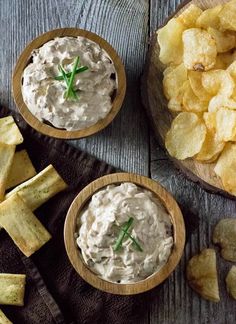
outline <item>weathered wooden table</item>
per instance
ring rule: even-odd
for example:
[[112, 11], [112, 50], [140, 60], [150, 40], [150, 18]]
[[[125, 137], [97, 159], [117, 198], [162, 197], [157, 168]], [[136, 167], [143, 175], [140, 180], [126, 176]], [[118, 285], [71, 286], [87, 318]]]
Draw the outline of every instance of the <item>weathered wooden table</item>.
[[149, 176], [157, 180], [173, 194], [181, 206], [186, 221], [187, 241], [184, 255], [176, 270], [165, 283], [160, 286], [152, 302], [140, 322], [146, 324], [168, 323], [185, 324], [191, 323], [232, 324], [236, 323], [236, 302], [229, 298], [226, 292], [224, 280], [231, 264], [222, 260], [218, 254], [219, 276], [221, 291], [221, 302], [216, 304], [205, 301], [192, 291], [187, 284], [185, 277], [185, 268], [188, 258], [204, 247], [212, 246], [211, 237], [213, 227], [219, 219], [225, 216], [236, 216], [236, 202], [202, 190], [199, 185], [187, 180], [182, 174], [175, 169], [153, 137], [140, 97], [140, 78], [143, 69], [150, 36], [168, 15], [172, 13], [180, 1], [176, 0], [0, 0], [0, 19], [1, 25], [0, 48], [0, 104], [16, 110], [11, 93], [11, 74], [18, 56], [28, 42], [38, 35], [51, 29], [70, 26], [84, 28], [95, 32], [107, 39], [118, 52], [124, 61], [127, 74], [128, 88], [125, 102], [119, 115], [109, 127], [97, 135], [87, 139], [70, 143], [83, 149], [119, 168]]

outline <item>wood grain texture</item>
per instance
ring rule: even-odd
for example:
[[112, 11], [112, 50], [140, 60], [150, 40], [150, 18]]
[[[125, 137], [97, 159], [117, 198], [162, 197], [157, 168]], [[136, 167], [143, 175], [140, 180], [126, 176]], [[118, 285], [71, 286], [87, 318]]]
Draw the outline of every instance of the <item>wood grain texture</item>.
[[[218, 253], [218, 249], [212, 243], [212, 235], [214, 227], [221, 218], [226, 217], [236, 217], [236, 208], [235, 201], [225, 198], [219, 195], [210, 193], [204, 190], [197, 184], [189, 180], [178, 170], [174, 166], [156, 140], [154, 133], [151, 132], [150, 142], [151, 162], [150, 167], [151, 177], [159, 181], [177, 200], [183, 213], [185, 220], [187, 239], [184, 254], [179, 265], [175, 271], [165, 284], [161, 286], [154, 299], [150, 309], [150, 324], [162, 323], [175, 324], [191, 323], [210, 324], [232, 324], [236, 323], [235, 301], [229, 297], [226, 291], [225, 284], [225, 278], [232, 264], [223, 260]], [[217, 262], [221, 301], [218, 305], [201, 299], [188, 285], [185, 276], [185, 270], [187, 262], [191, 257], [202, 249], [208, 247], [214, 247], [217, 251]], [[173, 13], [180, 1], [172, 0], [159, 1], [151, 0], [152, 11], [150, 13], [150, 23], [152, 21], [150, 37], [156, 29], [163, 24], [169, 15]]]
[[[37, 37], [28, 44], [19, 57], [14, 70], [12, 81], [13, 96], [16, 104], [22, 116], [28, 124], [42, 134], [61, 139], [78, 139], [90, 136], [100, 131], [109, 125], [118, 113], [122, 105], [126, 90], [126, 77], [124, 67], [119, 57], [116, 52], [108, 42], [96, 34], [86, 30], [75, 28], [61, 28], [59, 29], [55, 29], [45, 33]], [[32, 52], [46, 43], [58, 37], [77, 37], [79, 36], [84, 37], [96, 43], [109, 55], [115, 67], [116, 75], [117, 89], [116, 89], [112, 99], [112, 106], [110, 112], [102, 119], [95, 124], [84, 129], [71, 131], [56, 128], [46, 124], [37, 119], [29, 110], [23, 99], [22, 90], [22, 76], [26, 67], [28, 66], [32, 58]]]
[[11, 73], [19, 55], [27, 44], [42, 33], [52, 29], [66, 27], [76, 27], [92, 31], [105, 38], [115, 49], [125, 65], [127, 76], [127, 94], [121, 111], [110, 126], [98, 134], [88, 139], [70, 142], [73, 145], [79, 147], [121, 169], [146, 175], [149, 175], [149, 147], [148, 142], [149, 134], [148, 125], [145, 113], [142, 108], [139, 87], [139, 78], [141, 74], [148, 44], [148, 30], [149, 8], [148, 0], [101, 0], [97, 1], [87, 0], [14, 0], [10, 1], [0, 0], [0, 19], [3, 26], [0, 42], [0, 60], [2, 68], [0, 72], [0, 104], [8, 106], [12, 109], [16, 109], [11, 95]]
[[148, 33], [152, 34], [176, 8], [182, 0], [39, 0], [0, 0], [0, 16], [1, 26], [0, 49], [0, 103], [16, 110], [11, 93], [11, 73], [19, 55], [27, 43], [42, 33], [54, 28], [71, 27], [85, 28], [97, 33], [108, 41], [115, 48], [125, 64], [128, 84], [126, 99], [120, 112], [112, 124], [99, 134], [88, 139], [71, 142], [121, 169], [146, 175], [150, 174], [155, 179], [159, 181], [176, 198], [184, 213], [187, 232], [187, 242], [184, 255], [179, 265], [173, 274], [161, 285], [153, 290], [151, 307], [136, 324], [184, 324], [236, 324], [235, 301], [229, 298], [225, 288], [224, 279], [231, 265], [218, 257], [221, 294], [221, 301], [217, 306], [203, 300], [188, 287], [185, 277], [185, 268], [187, 260], [201, 249], [208, 246], [212, 246], [211, 237], [213, 228], [219, 219], [225, 216], [231, 216], [236, 217], [236, 210], [235, 201], [204, 191], [198, 185], [186, 179], [173, 165], [159, 146], [152, 133], [149, 146], [149, 127], [145, 113], [141, 105], [140, 95], [139, 78], [142, 72], [149, 39]]
[[[72, 264], [81, 277], [93, 286], [103, 291], [115, 294], [126, 295], [131, 295], [141, 293], [149, 290], [157, 286], [165, 280], [176, 267], [182, 255], [185, 242], [185, 228], [182, 214], [177, 204], [171, 195], [161, 186], [157, 182], [142, 176], [130, 173], [117, 173], [104, 176], [92, 182], [81, 191], [74, 200], [67, 214], [64, 231], [64, 236], [65, 244], [68, 256]], [[81, 254], [76, 243], [75, 235], [78, 231], [78, 220], [84, 207], [89, 201], [94, 193], [108, 185], [113, 184], [119, 184], [123, 182], [132, 182], [139, 186], [152, 192], [161, 202], [165, 207], [169, 214], [170, 214], [173, 226], [174, 244], [172, 251], [167, 263], [157, 272], [151, 276], [141, 281], [130, 284], [118, 284], [109, 282], [102, 279], [89, 269], [84, 262]]]

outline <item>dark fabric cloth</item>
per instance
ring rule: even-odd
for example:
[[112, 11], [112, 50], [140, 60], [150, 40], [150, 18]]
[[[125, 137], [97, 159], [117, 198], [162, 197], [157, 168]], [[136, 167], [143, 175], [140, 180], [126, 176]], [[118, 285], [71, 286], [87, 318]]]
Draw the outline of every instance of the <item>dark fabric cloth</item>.
[[[81, 189], [96, 178], [109, 173], [115, 172], [114, 168], [79, 150], [68, 145], [62, 140], [57, 140], [41, 135], [26, 124], [18, 114], [13, 115], [24, 137], [24, 142], [19, 148], [26, 148], [37, 171], [43, 170], [51, 162], [69, 186], [66, 190], [60, 193], [39, 208], [35, 213], [52, 235], [52, 239], [30, 258], [25, 257], [18, 249], [4, 230], [0, 230], [0, 272], [11, 273], [26, 273], [27, 279], [24, 307], [0, 306], [5, 313], [14, 324], [22, 324], [27, 323], [31, 324], [76, 323], [90, 324], [103, 323], [138, 323], [141, 318], [147, 314], [148, 294], [133, 296], [118, 296], [101, 292], [87, 284], [76, 272], [71, 265], [66, 254], [63, 237], [63, 229], [65, 217], [70, 204]], [[0, 108], [0, 118], [9, 115], [10, 111], [5, 108]]]

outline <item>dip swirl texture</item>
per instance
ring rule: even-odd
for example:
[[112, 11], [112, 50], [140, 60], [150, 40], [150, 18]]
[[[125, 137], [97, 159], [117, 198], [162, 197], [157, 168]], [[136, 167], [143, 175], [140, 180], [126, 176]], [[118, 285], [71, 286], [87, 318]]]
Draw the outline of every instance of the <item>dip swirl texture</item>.
[[[68, 130], [80, 130], [93, 125], [106, 116], [111, 109], [112, 105], [111, 95], [117, 87], [116, 80], [113, 78], [116, 74], [114, 65], [108, 54], [96, 43], [86, 38], [80, 37], [66, 37], [56, 38], [46, 43], [41, 47], [32, 53], [32, 61], [25, 69], [22, 78], [22, 91], [23, 99], [29, 110], [41, 121], [46, 121], [58, 128], [62, 128]], [[81, 65], [88, 67], [88, 70], [75, 75], [73, 86], [79, 97], [78, 101], [65, 99], [66, 84], [63, 80], [55, 80], [56, 76], [60, 75], [58, 67], [60, 63], [67, 72], [72, 72], [73, 64], [77, 56], [79, 56]]]
[[[107, 281], [122, 283], [127, 283], [136, 282], [146, 278], [155, 272], [160, 270], [167, 261], [171, 253], [173, 242], [171, 217], [158, 199], [149, 191], [137, 186], [132, 183], [123, 183], [119, 185], [111, 185], [94, 194], [90, 202], [85, 208], [78, 220], [79, 234], [78, 232], [77, 243], [81, 250], [84, 261], [90, 268], [94, 272]], [[114, 247], [122, 225], [128, 221], [131, 216], [135, 219], [130, 229], [129, 234], [136, 239], [142, 247], [142, 252], [137, 250], [131, 239], [127, 236], [125, 236], [120, 249], [115, 252]]]

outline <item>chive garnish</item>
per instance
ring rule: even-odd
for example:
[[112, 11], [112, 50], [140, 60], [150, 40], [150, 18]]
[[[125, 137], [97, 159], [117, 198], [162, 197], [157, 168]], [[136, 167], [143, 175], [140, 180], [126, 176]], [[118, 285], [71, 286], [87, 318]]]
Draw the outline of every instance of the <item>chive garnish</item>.
[[[78, 68], [77, 68], [75, 72], [75, 74], [77, 74], [85, 71], [89, 69], [88, 68], [87, 66], [82, 66]], [[58, 75], [60, 76], [56, 76], [54, 79], [59, 81], [64, 79], [63, 75]], [[68, 72], [67, 74], [66, 72], [66, 77], [69, 78], [70, 78], [72, 72]]]
[[133, 222], [134, 219], [133, 218], [129, 218], [128, 222], [124, 225], [120, 231], [118, 238], [114, 246], [114, 251], [118, 251], [122, 245], [122, 243], [127, 231], [128, 231]]
[[[60, 73], [61, 71], [62, 77], [62, 78], [65, 82], [68, 88], [69, 82], [69, 81], [65, 71], [61, 65], [58, 66]], [[73, 88], [72, 87], [71, 92], [72, 94], [75, 99], [78, 99], [78, 97]]]
[[143, 250], [142, 248], [136, 239], [129, 234], [131, 233], [128, 232], [134, 220], [131, 216], [128, 221], [121, 227], [118, 238], [114, 246], [114, 251], [118, 251], [121, 248], [124, 237], [127, 236], [130, 238], [137, 249], [138, 250], [141, 252], [143, 252]]
[[66, 98], [69, 98], [71, 93], [71, 89], [72, 89], [75, 76], [75, 74], [79, 61], [80, 57], [79, 59], [79, 55], [76, 59], [74, 64], [73, 67], [71, 75], [69, 79], [68, 90], [67, 88]]
[[[126, 235], [130, 238], [136, 247], [138, 251], [139, 250], [141, 252], [143, 252], [143, 250], [137, 240], [133, 237], [126, 231], [125, 234]], [[124, 233], [124, 229], [122, 228], [121, 229]]]

